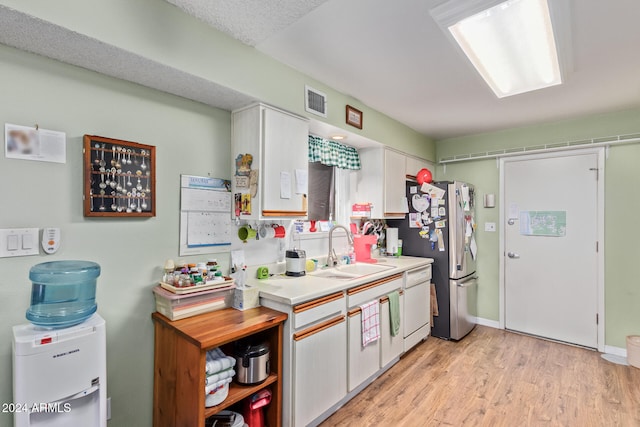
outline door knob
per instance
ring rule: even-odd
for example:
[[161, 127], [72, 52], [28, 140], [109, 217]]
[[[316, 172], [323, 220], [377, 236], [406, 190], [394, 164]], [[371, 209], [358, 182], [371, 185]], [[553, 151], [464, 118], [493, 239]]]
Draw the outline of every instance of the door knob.
[[508, 252], [507, 255], [509, 258], [516, 259], [520, 258], [520, 255], [516, 253], [512, 252]]

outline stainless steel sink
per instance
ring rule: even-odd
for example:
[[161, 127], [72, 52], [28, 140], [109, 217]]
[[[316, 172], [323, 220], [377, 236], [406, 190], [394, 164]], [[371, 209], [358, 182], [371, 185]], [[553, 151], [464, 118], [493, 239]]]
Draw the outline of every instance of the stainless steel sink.
[[338, 272], [353, 274], [359, 276], [359, 277], [376, 273], [386, 270], [395, 268], [395, 266], [364, 263], [357, 263], [355, 264], [350, 264], [339, 266], [335, 268]]
[[345, 280], [351, 280], [360, 276], [355, 275], [342, 273], [333, 268], [329, 268], [327, 269], [318, 271], [310, 274], [312, 276], [330, 279]]
[[383, 265], [363, 263], [358, 263], [354, 264], [349, 264], [331, 268], [325, 268], [309, 274], [316, 277], [341, 280], [353, 280], [365, 276], [396, 268], [396, 267], [388, 265]]

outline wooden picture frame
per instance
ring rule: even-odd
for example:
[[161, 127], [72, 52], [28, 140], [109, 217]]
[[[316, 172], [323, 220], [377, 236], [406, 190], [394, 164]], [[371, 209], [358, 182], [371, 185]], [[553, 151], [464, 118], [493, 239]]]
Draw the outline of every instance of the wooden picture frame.
[[345, 119], [347, 124], [359, 129], [363, 129], [363, 112], [349, 105], [346, 105], [346, 114]]
[[84, 217], [154, 217], [156, 213], [156, 175], [155, 146], [91, 135], [84, 135], [83, 142], [84, 189], [83, 200]]

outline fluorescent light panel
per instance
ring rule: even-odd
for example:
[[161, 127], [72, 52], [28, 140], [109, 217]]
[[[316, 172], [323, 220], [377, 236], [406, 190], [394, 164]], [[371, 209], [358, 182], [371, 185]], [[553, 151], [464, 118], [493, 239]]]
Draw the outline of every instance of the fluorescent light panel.
[[477, 70], [495, 93], [500, 98], [560, 84], [562, 80], [552, 25], [547, 0], [508, 0], [459, 21], [447, 28]]

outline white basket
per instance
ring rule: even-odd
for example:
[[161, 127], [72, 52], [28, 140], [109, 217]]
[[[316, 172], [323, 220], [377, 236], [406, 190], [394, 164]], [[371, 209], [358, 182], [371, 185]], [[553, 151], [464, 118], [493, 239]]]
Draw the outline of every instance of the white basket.
[[207, 395], [205, 401], [205, 406], [208, 407], [215, 406], [223, 402], [227, 398], [229, 391], [229, 382], [222, 387], [222, 388], [217, 390], [215, 393]]
[[640, 369], [640, 336], [636, 335], [631, 335], [626, 337], [627, 351], [627, 360], [630, 365]]

